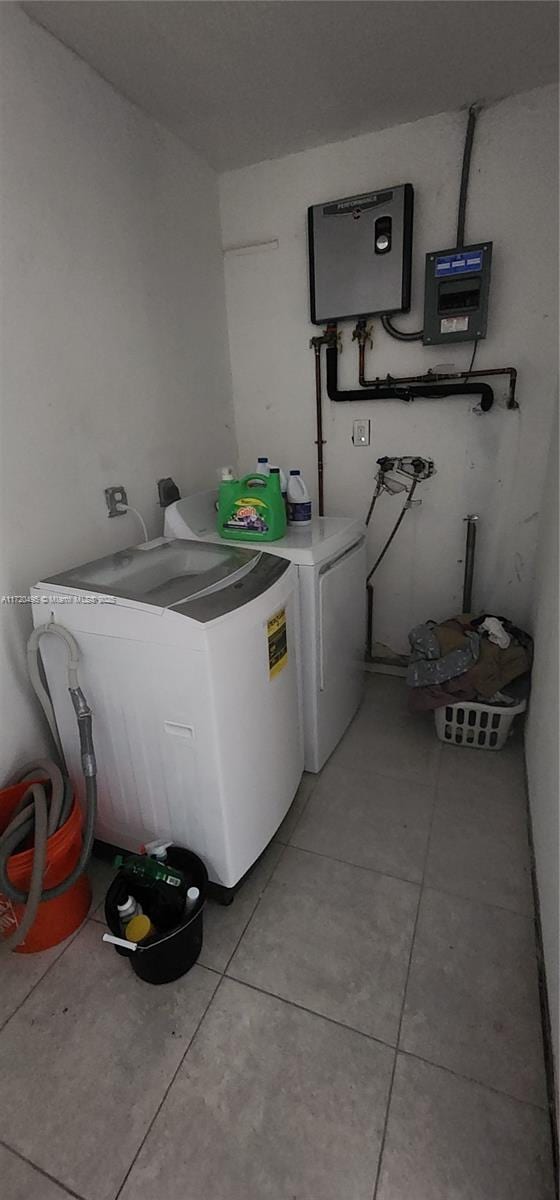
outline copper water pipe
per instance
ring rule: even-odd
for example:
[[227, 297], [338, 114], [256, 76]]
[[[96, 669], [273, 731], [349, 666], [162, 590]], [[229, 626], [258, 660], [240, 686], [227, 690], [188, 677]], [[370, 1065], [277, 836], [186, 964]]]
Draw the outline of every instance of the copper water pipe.
[[323, 448], [325, 441], [323, 434], [322, 395], [320, 345], [314, 344], [315, 372], [316, 419], [317, 472], [318, 498], [318, 509], [320, 517], [324, 515], [324, 459]]
[[324, 516], [324, 458], [323, 447], [326, 443], [323, 434], [322, 388], [321, 367], [321, 345], [337, 346], [338, 337], [336, 324], [331, 323], [327, 325], [322, 334], [312, 337], [309, 344], [314, 349], [315, 371], [316, 423], [317, 469], [318, 505], [319, 516]]
[[360, 386], [367, 388], [372, 388], [397, 384], [441, 382], [476, 378], [483, 378], [500, 375], [508, 375], [510, 380], [507, 407], [511, 410], [519, 407], [515, 397], [517, 378], [517, 370], [513, 368], [506, 368], [446, 373], [439, 373], [430, 370], [422, 375], [402, 377], [396, 377], [389, 374], [369, 381], [365, 376], [365, 360], [366, 342], [369, 336], [365, 322], [359, 321], [354, 331], [355, 338], [358, 342], [359, 368], [358, 378]]

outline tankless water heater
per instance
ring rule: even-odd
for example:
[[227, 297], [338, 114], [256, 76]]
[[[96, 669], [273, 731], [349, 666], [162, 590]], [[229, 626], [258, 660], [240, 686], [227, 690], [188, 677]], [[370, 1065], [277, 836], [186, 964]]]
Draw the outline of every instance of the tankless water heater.
[[408, 311], [410, 304], [410, 292], [413, 210], [413, 186], [409, 183], [314, 206], [308, 208], [311, 320], [316, 323]]

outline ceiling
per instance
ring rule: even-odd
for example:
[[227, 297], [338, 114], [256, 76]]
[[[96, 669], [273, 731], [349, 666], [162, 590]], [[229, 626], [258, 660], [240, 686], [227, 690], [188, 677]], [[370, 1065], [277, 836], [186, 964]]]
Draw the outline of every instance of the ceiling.
[[120, 92], [167, 126], [218, 170], [233, 168], [443, 111], [460, 108], [475, 100], [490, 100], [551, 82], [558, 74], [558, 7], [553, 0], [278, 0], [150, 0], [146, 2], [111, 0], [41, 0], [21, 5], [28, 14], [89, 63]]

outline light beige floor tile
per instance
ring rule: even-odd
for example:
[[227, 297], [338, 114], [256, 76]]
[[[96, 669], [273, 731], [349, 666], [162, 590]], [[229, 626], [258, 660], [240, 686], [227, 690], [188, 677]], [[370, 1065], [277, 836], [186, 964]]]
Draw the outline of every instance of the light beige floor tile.
[[203, 944], [199, 962], [203, 965], [219, 972], [223, 972], [257, 904], [284, 849], [283, 845], [275, 841], [267, 849], [240, 888], [231, 904], [225, 907], [210, 899], [206, 904], [203, 917]]
[[298, 823], [311, 795], [321, 778], [321, 774], [314, 774], [305, 771], [294, 800], [276, 835], [276, 840], [286, 844], [290, 841], [291, 836]]
[[377, 1200], [553, 1200], [554, 1194], [548, 1113], [499, 1095], [479, 1085], [407, 1056], [399, 1055], [392, 1094]]
[[347, 771], [334, 765], [326, 768], [291, 838], [291, 844], [360, 866], [374, 869], [417, 882], [422, 880], [433, 802], [433, 788], [411, 781], [379, 775], [372, 771]]
[[397, 1033], [419, 892], [416, 885], [288, 847], [234, 956], [227, 972], [233, 976], [394, 1045]]
[[124, 959], [101, 941], [101, 926], [90, 920], [0, 1035], [0, 1075], [4, 1092], [11, 1099], [2, 1116], [2, 1140], [88, 1200], [113, 1200], [216, 986], [219, 977], [199, 966], [174, 983], [158, 987], [141, 982]]
[[546, 1095], [533, 922], [524, 916], [427, 889], [422, 898], [407, 989], [400, 1044], [403, 1049], [520, 1099], [545, 1105]]
[[30, 1164], [23, 1160], [6, 1148], [0, 1145], [0, 1188], [3, 1200], [67, 1200], [70, 1193], [38, 1171]]
[[251, 1200], [372, 1200], [378, 1156], [394, 1052], [360, 1035], [229, 980], [224, 979], [124, 1188], [122, 1200]]
[[532, 888], [525, 802], [520, 803], [507, 784], [489, 780], [485, 789], [480, 784], [472, 788], [461, 778], [453, 788], [439, 786], [426, 869], [426, 882], [432, 886], [469, 898], [481, 900], [529, 915], [533, 912]]

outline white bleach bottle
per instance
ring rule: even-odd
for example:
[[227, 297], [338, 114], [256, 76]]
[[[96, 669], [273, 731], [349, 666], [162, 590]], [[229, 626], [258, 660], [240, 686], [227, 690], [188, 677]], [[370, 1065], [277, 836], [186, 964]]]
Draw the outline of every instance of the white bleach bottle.
[[143, 911], [141, 906], [136, 899], [129, 895], [122, 903], [117, 904], [117, 909], [121, 927], [125, 932], [127, 924], [136, 916], [141, 915]]
[[268, 476], [270, 470], [269, 461], [268, 457], [264, 456], [257, 457], [256, 473], [261, 475]]
[[291, 469], [289, 473], [287, 492], [288, 521], [295, 526], [301, 526], [308, 525], [312, 519], [312, 502], [308, 491], [299, 469]]
[[288, 482], [287, 477], [284, 471], [281, 467], [273, 467], [271, 463], [269, 466], [269, 472], [272, 472], [274, 470], [278, 470], [280, 476], [281, 492], [285, 502], [287, 497], [287, 484]]

